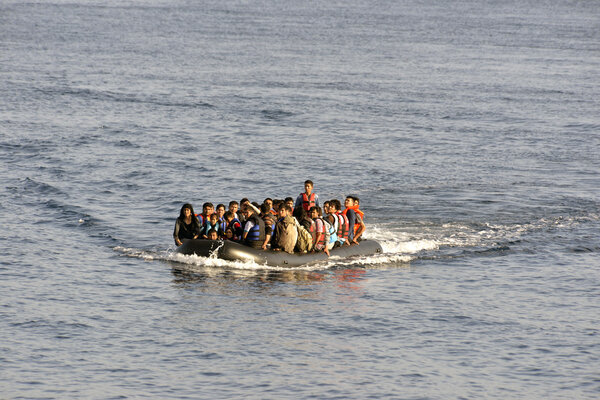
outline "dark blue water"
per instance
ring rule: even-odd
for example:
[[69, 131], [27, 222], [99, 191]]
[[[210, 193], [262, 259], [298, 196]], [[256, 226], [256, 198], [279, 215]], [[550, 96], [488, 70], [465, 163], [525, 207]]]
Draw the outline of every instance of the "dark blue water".
[[[359, 2], [232, 1], [224, 2], [158, 1], [0, 2], [0, 338], [0, 398], [397, 398], [402, 399], [505, 398], [595, 399], [600, 396], [600, 31], [600, 2], [387, 1]], [[356, 193], [366, 214], [367, 236], [382, 241], [385, 254], [330, 262], [293, 270], [175, 255], [171, 232], [182, 203], [191, 202], [198, 210], [205, 201], [295, 197], [310, 178], [322, 200]]]

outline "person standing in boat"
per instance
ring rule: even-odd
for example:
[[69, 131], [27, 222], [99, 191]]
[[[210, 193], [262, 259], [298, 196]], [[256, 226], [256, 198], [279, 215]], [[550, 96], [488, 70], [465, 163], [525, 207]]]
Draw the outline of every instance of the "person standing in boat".
[[192, 205], [186, 202], [181, 208], [179, 217], [176, 219], [173, 236], [176, 245], [181, 246], [184, 240], [191, 239], [196, 239], [200, 234], [200, 224], [198, 219], [195, 215]]
[[243, 209], [242, 213], [245, 218], [242, 240], [243, 243], [253, 248], [265, 250], [268, 242], [270, 239], [270, 234], [267, 238], [265, 231], [265, 223], [255, 212], [249, 203]]
[[297, 198], [295, 204], [294, 208], [303, 207], [307, 213], [313, 206], [319, 206], [319, 199], [317, 194], [313, 192], [314, 186], [312, 180], [306, 180], [304, 184], [305, 192], [300, 194]]

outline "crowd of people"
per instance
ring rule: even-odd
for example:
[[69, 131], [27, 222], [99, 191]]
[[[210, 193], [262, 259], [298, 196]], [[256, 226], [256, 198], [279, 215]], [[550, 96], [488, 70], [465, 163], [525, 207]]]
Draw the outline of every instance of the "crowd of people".
[[344, 210], [338, 198], [324, 202], [321, 209], [318, 195], [313, 192], [314, 184], [308, 179], [304, 184], [305, 191], [294, 200], [291, 196], [282, 200], [267, 198], [261, 204], [250, 202], [246, 197], [239, 202], [235, 201], [229, 202], [227, 211], [224, 204], [219, 204], [215, 207], [211, 202], [203, 203], [201, 214], [195, 214], [192, 205], [188, 203], [184, 204], [176, 221], [173, 235], [176, 245], [180, 246], [186, 239], [230, 240], [263, 250], [270, 249], [289, 253], [322, 251], [329, 255], [329, 251], [336, 247], [358, 244], [365, 230], [364, 214], [359, 208], [359, 199], [354, 196], [346, 196], [344, 203]]

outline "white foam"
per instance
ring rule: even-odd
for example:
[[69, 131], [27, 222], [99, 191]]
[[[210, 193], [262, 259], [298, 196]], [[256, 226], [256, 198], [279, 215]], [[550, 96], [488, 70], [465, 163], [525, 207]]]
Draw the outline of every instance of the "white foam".
[[[535, 230], [571, 227], [585, 221], [585, 217], [557, 217], [553, 218], [543, 218], [522, 224], [501, 224], [493, 223], [469, 225], [463, 222], [454, 222], [438, 225], [428, 222], [421, 222], [400, 227], [391, 224], [371, 224], [367, 226], [366, 239], [376, 240], [382, 245], [383, 253], [365, 256], [348, 258], [332, 257], [325, 261], [293, 269], [294, 270], [314, 271], [343, 266], [355, 267], [366, 266], [370, 267], [405, 264], [421, 257], [429, 252], [451, 247], [459, 247], [494, 246], [498, 243], [516, 240]], [[194, 267], [205, 267], [235, 269], [241, 271], [278, 270], [290, 270], [291, 268], [274, 267], [249, 261], [229, 261], [220, 259], [215, 256], [203, 257], [176, 253], [172, 245], [167, 250], [151, 251], [118, 246], [114, 249], [129, 257], [137, 257], [148, 261], [155, 260], [172, 261]]]

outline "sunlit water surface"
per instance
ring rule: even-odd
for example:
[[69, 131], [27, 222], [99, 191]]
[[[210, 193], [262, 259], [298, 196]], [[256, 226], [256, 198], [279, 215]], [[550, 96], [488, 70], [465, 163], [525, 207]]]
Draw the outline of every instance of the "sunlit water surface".
[[[0, 7], [0, 296], [0, 393], [2, 398], [319, 398], [396, 398], [400, 399], [509, 398], [597, 399], [600, 395], [600, 189], [600, 2], [385, 1], [357, 2], [231, 1], [110, 1], [1, 2]], [[296, 196], [308, 177], [323, 200], [357, 194], [366, 213], [367, 237], [381, 241], [384, 254], [330, 261], [294, 270], [175, 254], [171, 234], [181, 204], [191, 202], [199, 212], [202, 202]]]

